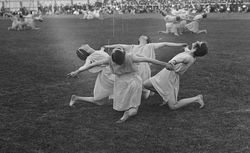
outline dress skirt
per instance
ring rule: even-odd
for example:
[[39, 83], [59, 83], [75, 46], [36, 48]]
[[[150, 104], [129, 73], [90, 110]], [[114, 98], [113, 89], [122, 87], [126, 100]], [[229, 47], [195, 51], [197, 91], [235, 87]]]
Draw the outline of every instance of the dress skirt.
[[122, 76], [116, 75], [115, 77], [114, 88], [114, 92], [113, 109], [117, 110], [118, 111], [125, 111], [131, 108], [139, 106], [141, 102], [142, 86], [142, 80], [140, 76], [135, 72], [134, 73], [130, 73], [121, 75]]
[[184, 26], [190, 31], [195, 33], [199, 32], [199, 22], [197, 21], [193, 21], [189, 23]]
[[167, 102], [168, 101], [172, 101], [177, 102], [177, 98], [179, 90], [179, 74], [175, 73], [177, 72], [166, 70], [168, 69], [164, 68], [158, 73], [154, 76], [150, 78], [150, 80], [153, 86], [163, 99], [163, 100]]
[[115, 75], [112, 73], [109, 67], [105, 67], [104, 69], [103, 67], [103, 70], [99, 72], [95, 82], [94, 91], [94, 95], [95, 99], [100, 99], [104, 98], [109, 97], [111, 98], [113, 94], [114, 82]]

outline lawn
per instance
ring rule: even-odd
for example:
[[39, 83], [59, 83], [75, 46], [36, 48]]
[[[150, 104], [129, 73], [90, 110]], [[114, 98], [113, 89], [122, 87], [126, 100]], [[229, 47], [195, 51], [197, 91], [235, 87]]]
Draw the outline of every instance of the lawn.
[[[164, 22], [160, 15], [154, 14], [144, 15], [106, 16], [104, 20], [80, 20], [78, 16], [59, 16], [45, 17], [44, 23], [37, 23], [41, 30], [19, 31], [8, 31], [7, 27], [11, 24], [9, 20], [0, 20], [0, 130], [0, 153], [7, 153], [149, 153], [246, 153], [250, 152], [250, 71], [250, 14], [209, 14], [207, 19], [201, 23], [201, 27], [208, 30], [208, 34], [195, 35], [190, 33], [177, 37], [173, 35], [160, 35], [156, 32], [165, 29]], [[122, 116], [122, 112], [113, 111], [111, 104], [100, 106], [87, 103], [78, 103], [72, 108], [68, 106], [71, 94], [86, 96], [92, 95], [96, 74], [85, 72], [81, 74], [79, 79], [66, 79], [66, 74], [78, 68], [82, 63], [76, 56], [75, 51], [80, 45], [86, 43], [96, 49], [105, 44], [121, 43], [130, 44], [136, 43], [140, 34], [145, 34], [151, 37], [153, 42], [167, 41], [174, 42], [186, 42], [190, 44], [197, 40], [207, 41], [209, 49], [209, 54], [199, 59], [181, 78], [179, 98], [191, 97], [200, 94], [204, 94], [205, 108], [201, 109], [196, 104], [174, 111], [170, 110], [167, 106], [159, 107], [162, 100], [157, 94], [147, 100], [142, 100], [138, 115], [122, 124], [114, 123]], [[167, 47], [155, 51], [157, 59], [167, 61], [183, 50], [177, 47], [173, 48]], [[153, 75], [161, 69], [153, 65], [152, 69]]]

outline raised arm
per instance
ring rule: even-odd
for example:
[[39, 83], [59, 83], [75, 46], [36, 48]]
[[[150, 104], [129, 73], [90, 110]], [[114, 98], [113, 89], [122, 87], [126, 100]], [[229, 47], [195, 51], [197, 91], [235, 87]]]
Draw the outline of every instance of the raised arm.
[[167, 46], [172, 47], [184, 47], [188, 45], [187, 43], [180, 43], [166, 42], [162, 42], [158, 43], [150, 43], [153, 45], [154, 49], [156, 49]]
[[135, 55], [134, 57], [133, 55], [133, 60], [135, 63], [146, 62], [158, 65], [163, 66], [170, 70], [174, 69], [173, 68], [173, 65], [172, 64], [161, 61], [155, 59], [149, 58], [142, 56]]
[[76, 70], [71, 72], [72, 73], [67, 74], [68, 77], [75, 77], [80, 73], [87, 70], [97, 66], [103, 65], [107, 65], [109, 62], [109, 57], [100, 61], [97, 61], [93, 63], [89, 64], [86, 65], [86, 64], [81, 67], [80, 68]]

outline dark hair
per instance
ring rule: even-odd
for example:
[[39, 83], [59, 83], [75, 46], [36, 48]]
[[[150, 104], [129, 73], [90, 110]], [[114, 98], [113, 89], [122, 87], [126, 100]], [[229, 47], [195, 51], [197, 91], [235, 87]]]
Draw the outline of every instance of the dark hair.
[[119, 48], [115, 48], [114, 47], [113, 52], [111, 55], [113, 63], [114, 62], [119, 65], [122, 65], [125, 59], [125, 51], [124, 53], [123, 48], [117, 47]]
[[78, 57], [79, 58], [84, 61], [85, 61], [90, 54], [85, 50], [80, 48], [76, 50], [76, 53]]
[[147, 44], [148, 44], [152, 42], [150, 37], [148, 35], [147, 37]]
[[201, 45], [197, 44], [194, 46], [196, 49], [196, 51], [194, 53], [194, 57], [200, 57], [206, 55], [208, 52], [208, 48], [206, 44], [207, 43], [202, 42], [204, 43], [199, 44]]
[[161, 10], [160, 9], [160, 13], [162, 16], [166, 16], [167, 14]]
[[180, 21], [181, 20], [180, 16], [176, 16], [176, 21]]
[[207, 18], [207, 14], [205, 12], [202, 16], [203, 18]]

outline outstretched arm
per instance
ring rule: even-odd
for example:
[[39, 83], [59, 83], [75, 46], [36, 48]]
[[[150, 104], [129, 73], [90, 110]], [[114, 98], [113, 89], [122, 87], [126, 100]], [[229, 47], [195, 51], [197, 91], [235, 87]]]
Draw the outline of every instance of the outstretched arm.
[[4, 16], [8, 15], [6, 16], [10, 17], [13, 17], [13, 14], [9, 13], [4, 13]]
[[132, 45], [120, 44], [114, 44], [112, 45], [104, 45], [105, 48], [110, 48], [121, 47], [125, 49], [130, 47]]
[[195, 17], [191, 15], [186, 15], [185, 17], [181, 17], [180, 16], [181, 20], [192, 21], [194, 20], [191, 20]]
[[135, 55], [134, 57], [133, 55], [133, 60], [135, 63], [146, 62], [158, 65], [163, 66], [170, 70], [174, 69], [173, 68], [173, 65], [172, 64], [161, 61], [155, 59], [149, 58], [142, 56]]
[[165, 42], [162, 42], [158, 43], [150, 43], [153, 45], [154, 49], [156, 49], [167, 46], [172, 47], [184, 47], [188, 45], [187, 43], [179, 43]]
[[18, 20], [16, 19], [18, 18], [14, 15], [10, 13], [4, 13], [4, 15], [9, 17], [11, 20], [12, 21]]
[[106, 59], [99, 61], [93, 62], [95, 63], [87, 64], [86, 66], [86, 64], [81, 67], [80, 68], [76, 70], [71, 72], [72, 73], [67, 74], [68, 77], [75, 77], [80, 73], [87, 70], [97, 66], [103, 65], [107, 65], [109, 62], [109, 58], [106, 58]]

